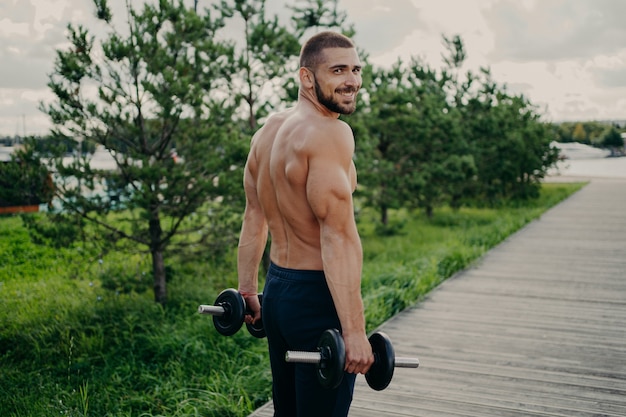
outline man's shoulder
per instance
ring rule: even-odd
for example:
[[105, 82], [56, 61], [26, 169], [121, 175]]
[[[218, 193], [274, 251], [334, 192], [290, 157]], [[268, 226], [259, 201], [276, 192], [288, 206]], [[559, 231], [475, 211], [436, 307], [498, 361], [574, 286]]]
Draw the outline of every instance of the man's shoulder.
[[265, 123], [264, 127], [267, 126], [271, 127], [275, 125], [281, 125], [291, 116], [295, 113], [293, 107], [288, 109], [274, 113], [268, 117]]
[[275, 137], [276, 133], [288, 118], [292, 112], [290, 109], [270, 115], [263, 125], [256, 132], [252, 138], [252, 146], [255, 142], [259, 142], [260, 138], [269, 138], [273, 139]]
[[350, 126], [341, 120], [335, 119], [325, 120], [317, 124], [310, 125], [306, 136], [304, 149], [310, 158], [320, 157], [325, 159], [346, 158], [351, 158], [354, 151], [355, 144], [353, 135]]
[[312, 142], [323, 141], [325, 142], [330, 140], [334, 142], [344, 142], [348, 144], [353, 143], [354, 141], [353, 133], [351, 127], [344, 121], [337, 119], [330, 119], [326, 118], [313, 126], [314, 128], [310, 130]]

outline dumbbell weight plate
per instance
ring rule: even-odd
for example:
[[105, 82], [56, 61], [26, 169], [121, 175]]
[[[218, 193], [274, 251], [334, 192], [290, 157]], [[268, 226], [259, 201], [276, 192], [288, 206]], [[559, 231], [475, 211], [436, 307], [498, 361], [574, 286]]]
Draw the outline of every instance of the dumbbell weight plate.
[[[262, 338], [266, 337], [266, 334], [263, 325], [262, 319], [259, 319], [256, 323], [252, 324], [246, 323], [246, 326], [249, 333], [253, 336], [257, 338]], [[262, 307], [262, 293], [258, 293], [259, 302]]]
[[334, 389], [338, 387], [343, 379], [346, 353], [345, 348], [345, 344], [339, 331], [335, 329], [325, 330], [318, 343], [318, 348], [320, 352], [322, 361], [317, 365], [318, 379], [323, 388]]
[[392, 343], [387, 335], [381, 332], [378, 332], [371, 335], [369, 339], [375, 358], [375, 362], [365, 376], [369, 386], [373, 389], [378, 391], [383, 390], [389, 385], [393, 376], [395, 365], [395, 354]]
[[226, 289], [220, 293], [215, 302], [214, 305], [224, 308], [224, 314], [219, 316], [215, 315], [213, 317], [214, 326], [219, 333], [225, 336], [231, 336], [237, 332], [242, 326], [244, 321], [245, 303], [240, 293], [233, 289]]

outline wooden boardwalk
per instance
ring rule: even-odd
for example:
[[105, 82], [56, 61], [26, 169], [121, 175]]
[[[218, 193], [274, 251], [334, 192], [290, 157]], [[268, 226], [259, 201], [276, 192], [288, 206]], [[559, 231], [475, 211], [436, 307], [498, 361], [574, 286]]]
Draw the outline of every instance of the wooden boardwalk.
[[[477, 264], [445, 282], [423, 301], [386, 322], [380, 329], [391, 337], [398, 356], [418, 356], [422, 365], [417, 369], [397, 369], [392, 384], [380, 393], [369, 389], [364, 378], [358, 377], [350, 417], [420, 416], [430, 417], [449, 416], [626, 416], [626, 180], [594, 179], [589, 185], [493, 249]], [[271, 403], [254, 412], [255, 417], [273, 416]]]

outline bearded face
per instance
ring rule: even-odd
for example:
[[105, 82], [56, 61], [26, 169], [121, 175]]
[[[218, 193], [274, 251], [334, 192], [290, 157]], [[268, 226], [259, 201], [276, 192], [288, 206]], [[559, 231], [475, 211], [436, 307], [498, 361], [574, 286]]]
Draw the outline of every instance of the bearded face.
[[356, 97], [358, 88], [354, 87], [346, 87], [336, 88], [333, 92], [326, 95], [318, 82], [316, 77], [315, 82], [315, 90], [318, 101], [329, 110], [336, 113], [347, 115], [352, 114], [356, 109]]

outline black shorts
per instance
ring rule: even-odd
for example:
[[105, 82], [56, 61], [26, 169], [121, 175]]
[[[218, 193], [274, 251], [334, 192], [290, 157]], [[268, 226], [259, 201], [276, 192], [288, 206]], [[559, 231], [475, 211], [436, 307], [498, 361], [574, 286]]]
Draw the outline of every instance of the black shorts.
[[273, 381], [273, 399], [275, 412], [274, 417], [347, 417], [352, 398], [356, 374], [345, 373], [341, 385], [335, 389], [325, 389], [317, 382], [316, 365], [287, 363], [285, 359], [285, 351], [290, 350], [315, 351], [320, 337], [324, 330], [331, 328], [342, 330], [323, 271], [295, 270], [280, 267], [272, 263], [269, 269], [263, 294], [263, 324], [267, 335]]

